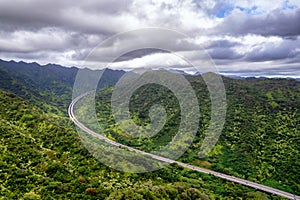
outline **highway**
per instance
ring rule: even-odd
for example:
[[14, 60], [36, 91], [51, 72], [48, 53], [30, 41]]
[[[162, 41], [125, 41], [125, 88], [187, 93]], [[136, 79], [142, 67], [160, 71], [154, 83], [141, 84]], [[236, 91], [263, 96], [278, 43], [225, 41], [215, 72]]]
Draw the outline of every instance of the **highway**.
[[76, 118], [73, 112], [74, 105], [82, 98], [87, 95], [93, 92], [91, 91], [92, 92], [85, 93], [79, 96], [73, 100], [70, 104], [68, 109], [68, 113], [71, 119], [75, 124], [75, 125], [83, 131], [94, 137], [101, 139], [114, 146], [121, 147], [126, 149], [130, 151], [145, 155], [147, 155], [154, 159], [165, 162], [170, 163], [175, 163], [181, 166], [189, 169], [207, 174], [208, 174], [234, 182], [240, 184], [260, 190], [268, 193], [277, 195], [290, 199], [300, 200], [300, 196], [297, 196], [293, 194], [283, 191], [270, 187], [250, 181], [217, 172], [202, 168], [187, 164], [153, 154], [142, 151], [122, 144], [109, 139], [101, 135], [96, 133], [85, 126], [79, 121]]

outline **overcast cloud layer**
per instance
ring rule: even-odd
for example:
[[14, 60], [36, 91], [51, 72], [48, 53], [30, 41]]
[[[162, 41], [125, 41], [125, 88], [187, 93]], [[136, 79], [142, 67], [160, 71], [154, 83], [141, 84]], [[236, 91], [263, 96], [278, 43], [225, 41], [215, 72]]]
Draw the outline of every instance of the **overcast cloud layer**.
[[[91, 50], [102, 41], [117, 33], [148, 27], [160, 27], [174, 30], [184, 33], [190, 37], [188, 41], [182, 41], [181, 49], [176, 49], [194, 61], [201, 61], [202, 57], [201, 53], [197, 53], [199, 49], [204, 48], [216, 64], [220, 72], [228, 74], [248, 75], [300, 77], [300, 0], [226, 0], [222, 1], [204, 0], [186, 0], [182, 1], [170, 0], [165, 1], [155, 0], [96, 0], [76, 1], [66, 0], [62, 1], [44, 0], [17, 0], [13, 1], [5, 0], [0, 0], [0, 59], [9, 60], [22, 60], [32, 62], [38, 62], [42, 64], [51, 63], [56, 63], [67, 66], [80, 66]], [[130, 69], [152, 64], [160, 68], [165, 66], [163, 61], [170, 60], [171, 55], [163, 51], [156, 51], [150, 49], [127, 54], [116, 61], [109, 67]], [[144, 42], [133, 37], [101, 49], [101, 57], [94, 61], [93, 66], [104, 67], [100, 64], [110, 59], [110, 49], [117, 46], [121, 48], [135, 42]], [[188, 71], [190, 69], [187, 63], [174, 57], [173, 62], [169, 62], [169, 67], [174, 67]]]

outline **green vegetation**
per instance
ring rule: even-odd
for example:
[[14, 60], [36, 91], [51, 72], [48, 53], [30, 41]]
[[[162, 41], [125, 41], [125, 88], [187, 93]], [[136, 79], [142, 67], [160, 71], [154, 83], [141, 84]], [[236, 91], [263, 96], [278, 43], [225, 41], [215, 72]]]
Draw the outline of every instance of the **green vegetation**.
[[67, 118], [53, 114], [45, 113], [40, 109], [11, 93], [0, 91], [0, 98], [2, 106], [0, 108], [0, 132], [1, 136], [0, 147], [0, 196], [6, 199], [102, 199], [171, 199], [226, 199], [227, 197], [242, 198], [268, 197], [267, 195], [249, 188], [206, 175], [188, 170], [175, 165], [150, 173], [140, 174], [133, 174], [120, 172], [110, 169], [93, 158], [82, 146], [70, 122]]
[[[72, 97], [72, 89], [78, 69], [74, 67], [70, 68], [66, 68], [59, 65], [51, 64], [43, 66], [36, 63], [15, 62], [11, 61], [7, 62], [0, 59], [0, 89], [16, 94], [41, 108], [44, 111], [67, 116], [67, 108]], [[103, 72], [103, 77], [99, 83], [98, 87], [100, 88], [114, 85], [119, 78], [123, 75], [124, 71], [115, 71], [108, 69]]]
[[[210, 117], [209, 96], [204, 83], [200, 77], [189, 76], [188, 78], [195, 90], [200, 101], [201, 118], [198, 133], [189, 149], [180, 160], [184, 162], [243, 178], [296, 194], [300, 194], [300, 183], [298, 178], [300, 174], [300, 154], [299, 150], [300, 138], [300, 114], [299, 110], [300, 98], [300, 83], [292, 80], [279, 79], [253, 80], [236, 80], [224, 78], [224, 82], [226, 87], [228, 108], [225, 126], [221, 136], [215, 148], [204, 158], [200, 159], [198, 155]], [[163, 129], [155, 137], [135, 140], [130, 134], [123, 132], [116, 124], [110, 110], [110, 103], [112, 88], [99, 92], [97, 100], [98, 119], [106, 134], [115, 140], [127, 145], [149, 152], [160, 148], [169, 142], [176, 133], [180, 122], [180, 112], [179, 105], [174, 95], [164, 87], [155, 85], [148, 85], [141, 88], [135, 92], [131, 99], [130, 105], [131, 115], [137, 124], [144, 125], [150, 122], [148, 112], [152, 105], [159, 104], [165, 106], [168, 116], [167, 121]]]
[[[67, 117], [67, 108], [71, 100], [72, 85], [76, 74], [77, 68], [66, 69], [56, 65], [40, 66], [34, 62], [30, 64], [0, 61], [0, 187], [0, 199], [193, 199], [282, 199], [240, 185], [174, 165], [150, 173], [134, 174], [119, 172], [100, 163], [83, 147], [73, 124]], [[199, 152], [210, 118], [210, 98], [205, 84], [200, 76], [187, 76], [198, 97], [201, 116], [198, 131], [190, 147], [180, 159], [180, 161], [243, 178], [300, 195], [300, 145], [300, 83], [293, 80], [277, 79], [254, 79], [238, 80], [223, 78], [227, 95], [227, 114], [225, 126], [218, 142], [214, 149], [203, 158], [199, 158]], [[111, 113], [111, 101], [112, 87], [106, 88], [98, 92], [96, 98], [97, 118], [107, 137], [122, 143], [148, 152], [157, 150], [169, 143], [177, 132], [181, 118], [179, 104], [173, 93], [162, 86], [151, 84], [140, 88], [132, 95], [130, 103], [130, 112], [135, 123], [142, 125], [146, 128], [150, 121], [149, 110], [155, 104], [163, 104], [167, 115], [166, 124], [158, 134], [151, 138], [137, 139], [124, 132], [117, 126]], [[108, 71], [101, 84], [105, 86], [112, 86], [124, 72]]]

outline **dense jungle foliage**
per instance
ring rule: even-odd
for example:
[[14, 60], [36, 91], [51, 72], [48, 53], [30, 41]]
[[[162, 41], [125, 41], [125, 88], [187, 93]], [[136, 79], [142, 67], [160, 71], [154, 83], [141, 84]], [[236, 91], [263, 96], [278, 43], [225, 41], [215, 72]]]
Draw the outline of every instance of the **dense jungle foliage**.
[[[79, 138], [74, 125], [67, 115], [67, 108], [71, 100], [73, 82], [75, 78], [77, 67], [69, 69], [54, 65], [42, 66], [35, 63], [31, 64], [1, 61], [0, 74], [0, 186], [0, 199], [166, 199], [282, 199], [271, 195], [221, 179], [186, 169], [173, 164], [167, 167], [150, 173], [136, 174], [120, 172], [110, 168], [95, 159], [84, 147]], [[240, 80], [223, 77], [227, 98], [227, 113], [223, 131], [214, 149], [204, 157], [199, 157], [199, 153], [211, 116], [210, 97], [205, 83], [200, 76], [185, 76], [194, 89], [198, 99], [200, 111], [199, 129], [191, 145], [179, 160], [183, 162], [253, 181], [296, 194], [300, 195], [300, 147], [300, 83], [294, 80], [280, 79], [258, 79], [252, 78]], [[130, 103], [130, 112], [133, 120], [140, 125], [146, 125], [150, 122], [149, 111], [152, 105], [160, 104], [165, 107], [167, 115], [166, 124], [158, 134], [151, 138], [137, 139], [122, 131], [116, 124], [111, 112], [111, 97], [114, 87], [107, 87], [99, 91], [96, 96], [97, 118], [107, 137], [125, 144], [148, 152], [156, 150], [170, 142], [176, 133], [181, 119], [179, 103], [173, 93], [166, 88], [155, 84], [149, 84], [140, 88], [132, 95]], [[104, 85], [113, 86], [123, 72], [108, 70]]]

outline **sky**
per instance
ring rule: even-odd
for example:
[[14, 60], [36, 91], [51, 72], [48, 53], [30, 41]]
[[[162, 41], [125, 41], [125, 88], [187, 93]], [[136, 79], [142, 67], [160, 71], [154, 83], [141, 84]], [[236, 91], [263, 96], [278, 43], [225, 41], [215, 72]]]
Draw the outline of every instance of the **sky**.
[[[33, 62], [37, 62], [41, 64], [54, 63], [66, 66], [82, 66], [87, 56], [95, 47], [116, 34], [144, 28], [153, 27], [173, 30], [187, 35], [189, 39], [184, 42], [181, 48], [176, 49], [173, 53], [180, 52], [184, 55], [189, 55], [192, 62], [201, 63], [202, 56], [199, 48], [204, 49], [220, 72], [226, 75], [284, 77], [300, 77], [300, 0], [163, 0], [88, 0], [82, 1], [66, 0], [62, 1], [46, 0], [0, 0], [0, 59]], [[111, 68], [126, 69], [133, 69], [152, 65], [161, 68], [166, 67], [166, 59], [169, 67], [187, 71], [192, 71], [188, 64], [173, 54], [153, 49], [132, 52], [116, 60], [110, 66]], [[128, 37], [102, 47], [100, 57], [87, 67], [96, 68], [103, 68], [101, 64], [106, 62], [112, 48], [127, 46], [141, 41], [135, 37]], [[162, 36], [158, 34], [149, 38]], [[147, 40], [146, 36], [141, 40]], [[158, 39], [154, 41], [162, 41]]]

